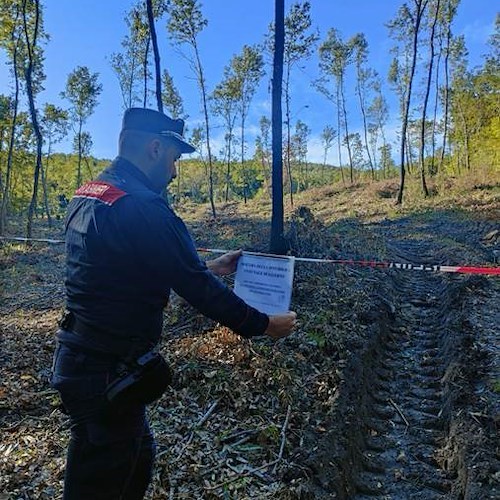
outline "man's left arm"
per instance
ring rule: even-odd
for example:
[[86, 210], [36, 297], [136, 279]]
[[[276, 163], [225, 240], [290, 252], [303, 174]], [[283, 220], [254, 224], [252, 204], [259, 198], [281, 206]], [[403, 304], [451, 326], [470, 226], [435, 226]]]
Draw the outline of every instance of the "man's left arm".
[[183, 222], [168, 208], [158, 203], [138, 207], [131, 212], [128, 227], [133, 227], [136, 232], [136, 250], [139, 258], [152, 278], [160, 287], [163, 282], [166, 288], [171, 288], [203, 314], [221, 323], [244, 336], [263, 335], [269, 324], [269, 317], [248, 305], [215, 276], [234, 272], [241, 251], [231, 252], [209, 262], [212, 270], [200, 260], [192, 240]]

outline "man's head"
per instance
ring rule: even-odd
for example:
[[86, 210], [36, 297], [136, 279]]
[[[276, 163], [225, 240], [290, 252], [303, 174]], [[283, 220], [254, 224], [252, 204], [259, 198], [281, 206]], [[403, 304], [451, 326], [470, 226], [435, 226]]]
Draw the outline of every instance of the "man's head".
[[131, 108], [126, 110], [123, 119], [119, 145], [119, 155], [129, 160], [142, 170], [148, 177], [159, 192], [176, 176], [175, 161], [184, 153], [191, 153], [196, 149], [183, 139], [183, 133], [184, 123], [182, 119], [174, 120], [162, 113], [150, 109], [140, 108]]

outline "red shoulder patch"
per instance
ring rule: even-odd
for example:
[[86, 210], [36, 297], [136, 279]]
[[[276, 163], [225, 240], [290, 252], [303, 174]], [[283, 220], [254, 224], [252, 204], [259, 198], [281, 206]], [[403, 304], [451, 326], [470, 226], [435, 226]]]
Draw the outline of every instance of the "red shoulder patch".
[[108, 183], [100, 181], [92, 181], [83, 185], [77, 189], [74, 196], [76, 197], [94, 199], [98, 200], [110, 206], [128, 193]]

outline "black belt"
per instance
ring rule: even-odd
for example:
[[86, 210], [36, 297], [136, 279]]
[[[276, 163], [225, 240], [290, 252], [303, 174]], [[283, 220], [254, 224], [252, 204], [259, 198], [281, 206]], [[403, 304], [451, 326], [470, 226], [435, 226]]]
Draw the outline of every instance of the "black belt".
[[[144, 341], [139, 338], [123, 339], [111, 334], [104, 330], [91, 326], [77, 318], [75, 314], [67, 310], [59, 324], [63, 329], [71, 331], [81, 337], [82, 347], [88, 350], [105, 354], [117, 356], [121, 358], [134, 358], [150, 350], [152, 345], [145, 345]], [[76, 342], [80, 345], [80, 342]]]

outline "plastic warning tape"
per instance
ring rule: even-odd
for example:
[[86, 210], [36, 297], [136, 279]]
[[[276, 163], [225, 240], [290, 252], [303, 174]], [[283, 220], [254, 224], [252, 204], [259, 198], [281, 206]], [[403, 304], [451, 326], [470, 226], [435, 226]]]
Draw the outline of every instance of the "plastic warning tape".
[[[500, 267], [480, 266], [453, 266], [429, 264], [419, 264], [375, 261], [344, 259], [326, 259], [299, 257], [294, 257], [295, 261], [306, 262], [335, 264], [378, 268], [423, 271], [455, 273], [476, 274], [500, 275]], [[227, 253], [227, 250], [220, 249], [198, 248], [197, 250], [201, 252], [223, 253]], [[245, 252], [247, 254], [271, 257], [284, 257], [271, 254], [252, 252]]]
[[[500, 276], [500, 266], [472, 266], [468, 265], [460, 266], [453, 266], [434, 264], [422, 264], [391, 262], [345, 259], [327, 259], [300, 257], [294, 257], [295, 261], [304, 262], [332, 264], [356, 266], [387, 269], [453, 273], [495, 275]], [[0, 236], [0, 240], [6, 240], [24, 242], [36, 242], [54, 244], [64, 244], [65, 240], [38, 238], [6, 237]], [[224, 254], [229, 250], [212, 248], [197, 248], [198, 252]], [[286, 258], [286, 256], [256, 252], [244, 251], [245, 254], [278, 258]]]

